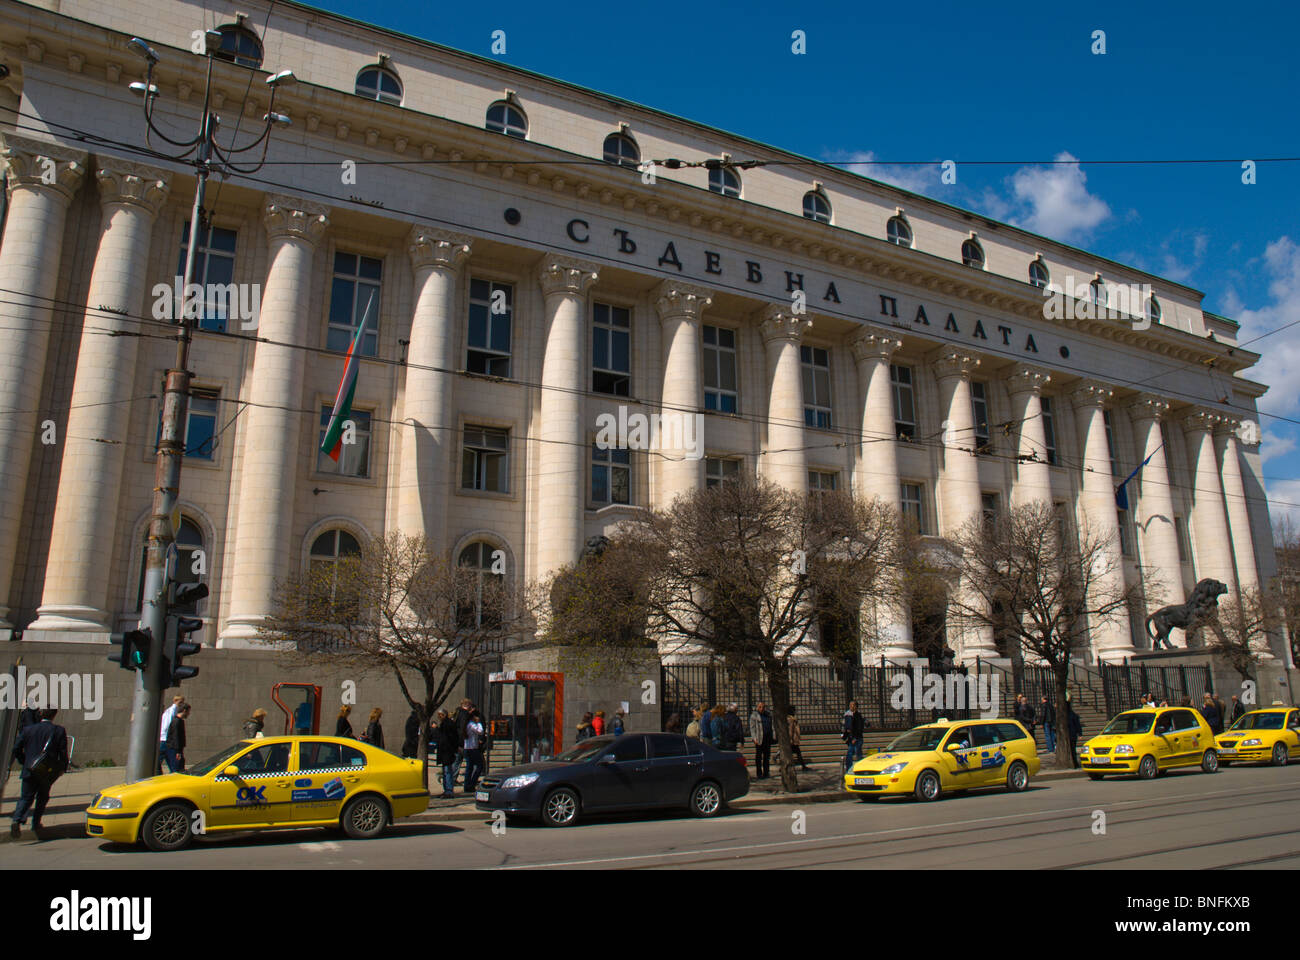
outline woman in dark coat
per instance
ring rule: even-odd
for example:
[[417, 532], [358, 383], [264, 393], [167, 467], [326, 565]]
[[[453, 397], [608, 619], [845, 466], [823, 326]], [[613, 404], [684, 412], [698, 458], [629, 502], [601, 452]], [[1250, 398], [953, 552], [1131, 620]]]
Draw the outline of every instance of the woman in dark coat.
[[339, 737], [354, 738], [354, 732], [349, 720], [351, 709], [350, 705], [341, 706], [336, 725], [335, 737]]
[[363, 738], [367, 742], [379, 748], [384, 750], [384, 738], [382, 726], [380, 722], [382, 715], [382, 709], [377, 707], [370, 712], [368, 725]]
[[442, 799], [454, 798], [454, 784], [461, 741], [456, 722], [446, 711], [439, 711], [439, 717], [436, 762], [441, 766], [443, 787]]

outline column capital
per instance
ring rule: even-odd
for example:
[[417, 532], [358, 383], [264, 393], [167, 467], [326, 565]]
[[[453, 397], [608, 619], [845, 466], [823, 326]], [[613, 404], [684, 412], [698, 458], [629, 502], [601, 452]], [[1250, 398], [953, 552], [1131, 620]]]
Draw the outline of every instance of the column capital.
[[1238, 439], [1238, 435], [1242, 422], [1240, 418], [1226, 414], [1221, 414], [1219, 423], [1214, 426], [1213, 431], [1216, 438], [1225, 438]]
[[1192, 432], [1213, 432], [1219, 429], [1221, 424], [1227, 419], [1225, 415], [1218, 411], [1207, 407], [1197, 407], [1192, 409], [1183, 417], [1185, 429]]
[[660, 319], [664, 321], [683, 317], [693, 321], [698, 321], [703, 313], [712, 303], [711, 291], [703, 287], [671, 280], [664, 280], [652, 293]]
[[1157, 395], [1149, 393], [1142, 393], [1128, 401], [1126, 405], [1132, 418], [1136, 421], [1161, 420], [1166, 416], [1170, 408], [1170, 402]]
[[113, 157], [96, 157], [95, 175], [99, 188], [101, 204], [105, 206], [114, 204], [135, 205], [145, 210], [151, 219], [157, 216], [170, 191], [171, 174], [163, 169]]
[[1032, 392], [1037, 395], [1051, 380], [1051, 375], [1046, 369], [1025, 363], [1015, 365], [1008, 373], [1006, 377], [1009, 393], [1013, 395], [1025, 392]]
[[787, 341], [798, 344], [803, 336], [812, 326], [812, 320], [801, 315], [793, 314], [789, 308], [780, 304], [770, 304], [760, 310], [756, 316], [760, 333], [765, 343], [777, 341]]
[[408, 236], [408, 252], [414, 269], [418, 270], [424, 267], [457, 271], [471, 253], [472, 237], [423, 225], [414, 225]]
[[5, 131], [0, 137], [0, 155], [8, 171], [10, 196], [15, 188], [22, 187], [37, 189], [46, 188], [63, 199], [65, 203], [70, 201], [83, 180], [87, 169], [88, 155], [85, 151], [73, 149], [50, 141], [41, 140]]
[[329, 223], [327, 208], [300, 198], [280, 195], [268, 197], [263, 210], [263, 222], [270, 239], [287, 238], [300, 239], [313, 246], [324, 233]]
[[930, 364], [935, 370], [936, 377], [941, 380], [957, 377], [967, 380], [980, 364], [979, 358], [958, 348], [944, 347], [930, 354], [927, 359]]
[[597, 264], [587, 261], [565, 257], [550, 257], [543, 260], [539, 270], [539, 280], [545, 297], [560, 295], [581, 296], [598, 278], [599, 271]]
[[892, 333], [881, 328], [865, 324], [852, 338], [849, 344], [855, 360], [860, 362], [874, 359], [888, 361], [898, 349], [902, 348], [902, 341]]
[[1112, 387], [1100, 381], [1094, 380], [1084, 380], [1078, 384], [1071, 393], [1071, 400], [1077, 411], [1090, 407], [1103, 407], [1111, 401], [1114, 392]]

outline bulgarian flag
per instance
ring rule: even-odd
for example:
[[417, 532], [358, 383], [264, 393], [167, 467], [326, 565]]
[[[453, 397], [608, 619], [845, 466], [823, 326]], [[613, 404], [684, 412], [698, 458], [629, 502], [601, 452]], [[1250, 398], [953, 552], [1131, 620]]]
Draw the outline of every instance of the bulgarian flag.
[[345, 368], [340, 382], [323, 443], [320, 449], [337, 463], [341, 454], [343, 426], [350, 419], [359, 368], [359, 353], [361, 339], [365, 331], [370, 311], [374, 298], [373, 293], [368, 302], [364, 315], [346, 355]]

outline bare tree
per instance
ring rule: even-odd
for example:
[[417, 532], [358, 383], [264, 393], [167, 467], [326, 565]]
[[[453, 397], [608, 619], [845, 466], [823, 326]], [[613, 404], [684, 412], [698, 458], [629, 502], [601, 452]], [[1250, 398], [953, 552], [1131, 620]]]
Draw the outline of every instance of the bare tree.
[[314, 564], [277, 585], [273, 615], [260, 632], [263, 642], [291, 645], [305, 661], [353, 666], [362, 671], [378, 668], [392, 671], [405, 698], [419, 719], [418, 753], [427, 787], [428, 723], [471, 666], [487, 662], [499, 649], [505, 637], [525, 629], [524, 608], [503, 569], [496, 573], [454, 564], [433, 550], [422, 536], [408, 536], [396, 532], [362, 544], [359, 553], [340, 556], [335, 562]]
[[1275, 592], [1279, 603], [1281, 617], [1288, 635], [1293, 662], [1300, 663], [1300, 530], [1289, 515], [1284, 514], [1274, 521], [1273, 536], [1278, 569]]
[[1216, 638], [1206, 646], [1209, 650], [1221, 656], [1236, 670], [1243, 680], [1252, 679], [1261, 654], [1268, 649], [1269, 635], [1280, 628], [1282, 621], [1282, 601], [1274, 592], [1251, 588], [1239, 589], [1237, 596], [1230, 594], [1218, 603], [1217, 609], [1212, 608], [1202, 623]]
[[650, 511], [629, 523], [624, 535], [646, 574], [647, 634], [662, 641], [661, 649], [706, 650], [732, 666], [767, 679], [771, 693], [774, 731], [779, 749], [778, 766], [784, 790], [798, 789], [789, 745], [790, 663], [808, 644], [821, 620], [855, 612], [868, 598], [885, 593], [895, 549], [897, 525], [894, 512], [879, 501], [864, 502], [840, 493], [798, 494], [746, 473], [736, 479], [677, 499], [667, 511]]
[[1058, 763], [1072, 767], [1068, 733], [1067, 689], [1071, 658], [1088, 649], [1089, 628], [1115, 622], [1136, 600], [1150, 580], [1126, 585], [1120, 558], [1109, 537], [1095, 532], [1084, 522], [1074, 536], [1049, 502], [1038, 501], [1014, 508], [993, 521], [974, 516], [950, 539], [955, 551], [953, 570], [965, 588], [953, 591], [948, 601], [958, 623], [1001, 630], [1010, 639], [1018, 639], [1023, 649], [1036, 655], [1051, 669], [1055, 682]]

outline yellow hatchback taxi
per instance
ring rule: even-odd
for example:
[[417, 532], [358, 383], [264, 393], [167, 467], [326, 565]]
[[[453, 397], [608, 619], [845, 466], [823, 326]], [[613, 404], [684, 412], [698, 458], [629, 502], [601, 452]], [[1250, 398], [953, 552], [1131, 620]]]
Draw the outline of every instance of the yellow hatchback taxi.
[[1213, 732], [1201, 714], [1191, 707], [1139, 708], [1117, 714], [1097, 736], [1092, 738], [1080, 749], [1080, 763], [1091, 779], [1100, 780], [1108, 774], [1135, 774], [1142, 779], [1151, 779], [1169, 769], [1198, 766], [1206, 773], [1216, 773], [1219, 763]]
[[1269, 762], [1276, 766], [1286, 765], [1290, 759], [1300, 757], [1300, 710], [1280, 706], [1255, 710], [1244, 714], [1226, 731], [1215, 738], [1221, 764]]
[[342, 828], [349, 837], [361, 839], [379, 836], [391, 821], [425, 811], [429, 802], [418, 760], [403, 759], [376, 747], [350, 739], [318, 736], [282, 736], [242, 741], [187, 770], [109, 788], [96, 796], [86, 812], [86, 835], [127, 844], [142, 841], [152, 851], [171, 851], [187, 846], [195, 834], [311, 826]]
[[876, 796], [910, 794], [920, 801], [933, 801], [946, 791], [959, 791], [981, 787], [1004, 786], [1013, 793], [1026, 789], [1030, 777], [1039, 772], [1039, 761], [1034, 740], [1017, 721], [997, 718], [952, 721], [944, 720], [916, 727], [894, 739], [885, 749], [858, 762], [844, 776], [844, 789], [865, 799]]

